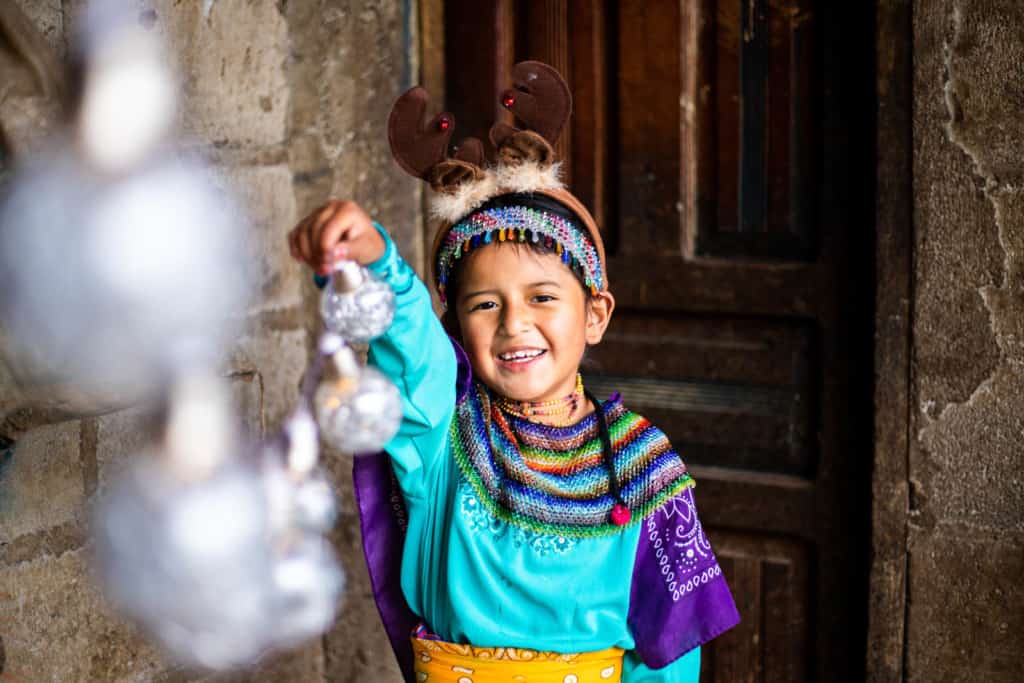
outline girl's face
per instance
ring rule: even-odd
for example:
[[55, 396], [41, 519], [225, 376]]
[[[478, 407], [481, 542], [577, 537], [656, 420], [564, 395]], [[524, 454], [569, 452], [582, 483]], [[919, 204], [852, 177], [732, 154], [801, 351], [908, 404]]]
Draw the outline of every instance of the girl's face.
[[513, 243], [493, 243], [470, 253], [462, 267], [455, 306], [464, 347], [469, 357], [475, 377], [500, 394], [519, 401], [543, 401], [565, 397], [573, 392], [578, 368], [586, 346], [599, 342], [609, 322], [614, 303], [610, 293], [603, 292], [589, 301], [579, 281], [555, 254], [539, 253]]

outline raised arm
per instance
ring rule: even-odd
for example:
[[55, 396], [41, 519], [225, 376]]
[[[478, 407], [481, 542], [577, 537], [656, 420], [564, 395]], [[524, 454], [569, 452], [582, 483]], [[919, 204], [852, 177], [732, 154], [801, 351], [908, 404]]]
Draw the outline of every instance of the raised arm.
[[324, 276], [341, 259], [353, 260], [367, 267], [391, 285], [396, 294], [396, 316], [388, 331], [370, 344], [369, 361], [395, 381], [403, 397], [403, 421], [398, 434], [384, 449], [390, 454], [404, 494], [416, 497], [426, 494], [427, 471], [443, 457], [448, 428], [455, 404], [457, 365], [454, 349], [433, 311], [427, 289], [400, 255], [384, 229], [372, 222], [364, 210], [353, 202], [332, 200], [307, 215], [289, 234], [289, 245], [293, 256]]
[[398, 387], [403, 399], [403, 420], [398, 435], [384, 448], [391, 456], [399, 480], [406, 495], [424, 496], [427, 470], [445, 453], [446, 437], [455, 406], [457, 366], [455, 351], [439, 320], [433, 311], [429, 294], [424, 284], [398, 253], [392, 240], [377, 226], [387, 243], [384, 255], [367, 267], [393, 286], [396, 296], [396, 312], [394, 321], [386, 333], [370, 343], [369, 362], [390, 377]]

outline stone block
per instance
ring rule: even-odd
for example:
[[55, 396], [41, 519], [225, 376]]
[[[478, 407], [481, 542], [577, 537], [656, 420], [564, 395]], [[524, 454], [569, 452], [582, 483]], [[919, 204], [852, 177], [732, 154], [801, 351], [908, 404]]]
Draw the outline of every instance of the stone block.
[[[209, 0], [201, 4], [202, 12], [195, 12], [194, 23], [186, 26], [188, 33], [175, 36], [174, 45], [182, 56], [186, 94], [183, 120], [187, 131], [202, 140], [219, 145], [270, 145], [283, 143], [286, 139], [289, 101], [289, 90], [284, 71], [289, 49], [287, 25], [276, 0]], [[170, 11], [192, 11], [175, 8]], [[201, 3], [186, 3], [197, 7]]]
[[6, 654], [5, 679], [30, 683], [48, 681], [149, 682], [166, 667], [154, 649], [143, 641], [135, 631], [111, 614], [89, 578], [85, 551], [77, 550], [55, 557], [48, 557], [0, 568], [0, 622]]
[[[96, 451], [98, 490], [101, 495], [105, 489], [131, 461], [159, 436], [161, 423], [151, 407], [141, 406], [96, 418]], [[234, 412], [244, 436], [258, 438], [262, 435], [263, 415], [263, 382], [258, 373], [249, 369], [229, 373], [225, 380]]]
[[159, 426], [151, 410], [145, 407], [138, 407], [97, 418], [96, 454], [98, 477], [98, 494], [102, 495], [107, 486], [138, 456], [155, 437]]
[[[1024, 4], [1013, 0], [960, 0], [954, 3], [945, 58], [949, 67], [944, 81], [945, 102], [951, 113], [949, 132], [952, 142], [962, 147], [976, 166], [975, 172], [1017, 185], [1024, 179], [1019, 151], [1024, 134], [1024, 122], [1018, 114], [1024, 105], [1024, 92], [1019, 79], [1019, 65], [1024, 58], [1024, 41], [1021, 37], [1021, 29], [1024, 24]], [[930, 13], [940, 18], [940, 11]]]
[[255, 371], [234, 372], [228, 377], [229, 387], [233, 409], [240, 423], [244, 438], [259, 439], [264, 433], [264, 419], [263, 408], [264, 396], [262, 375]]
[[174, 669], [143, 636], [112, 613], [90, 577], [87, 551], [77, 550], [54, 557], [50, 556], [6, 567], [0, 567], [0, 632], [3, 638], [6, 680], [30, 682], [41, 681], [90, 681], [110, 683], [276, 683], [280, 681], [299, 683], [322, 683], [324, 666], [322, 648], [318, 638], [296, 651], [269, 656], [250, 670], [220, 674], [191, 672]]
[[[326, 679], [342, 681], [401, 681], [402, 677], [379, 616], [370, 587], [369, 579], [361, 551], [352, 551], [352, 545], [344, 543], [346, 555], [343, 560], [348, 582], [344, 602], [336, 622], [325, 638]], [[355, 517], [345, 517], [340, 524], [348, 528], [341, 532], [358, 543], [359, 536], [358, 521]]]
[[932, 522], [966, 524], [982, 529], [1013, 531], [1024, 534], [1024, 471], [1020, 456], [1020, 438], [1022, 423], [1019, 388], [1024, 380], [1024, 374], [1008, 364], [1002, 364], [991, 379], [976, 391], [968, 402], [948, 407], [939, 418], [926, 424], [920, 433], [917, 450], [912, 462], [914, 475], [919, 484], [915, 506], [920, 525], [927, 526]]
[[264, 396], [263, 405], [267, 433], [272, 433], [279, 428], [283, 420], [297, 404], [300, 384], [306, 369], [309, 355], [308, 346], [310, 342], [308, 333], [303, 329], [288, 329], [282, 330], [268, 327], [264, 329], [254, 329], [237, 340], [233, 358], [245, 358], [244, 364], [262, 375]]
[[211, 170], [213, 181], [230, 193], [239, 207], [247, 242], [239, 247], [251, 263], [250, 271], [253, 282], [252, 290], [254, 298], [250, 305], [250, 312], [282, 308], [301, 304], [303, 279], [307, 274], [299, 264], [291, 258], [287, 241], [287, 233], [298, 219], [290, 169], [284, 164], [267, 166], [223, 166]]
[[979, 291], [999, 283], [1003, 276], [1004, 256], [992, 207], [984, 193], [985, 179], [978, 177], [971, 153], [952, 134], [951, 123], [965, 112], [956, 112], [955, 99], [947, 96], [945, 82], [959, 66], [953, 46], [946, 46], [952, 24], [951, 12], [937, 7], [935, 11], [915, 13], [914, 87], [914, 277], [913, 326], [915, 377], [917, 385], [917, 409], [930, 417], [938, 415], [948, 403], [963, 402], [992, 373], [999, 359], [999, 349], [991, 333], [990, 314]]
[[401, 3], [361, 0], [347, 3], [315, 0], [287, 4], [293, 58], [288, 65], [289, 80], [295, 85], [291, 102], [294, 137], [289, 152], [295, 174], [301, 214], [322, 202], [328, 194], [357, 201], [394, 236], [407, 260], [417, 268], [421, 262], [422, 244], [420, 217], [421, 182], [407, 176], [393, 160], [387, 140], [386, 121], [395, 99], [412, 84], [409, 77], [415, 72], [415, 42], [406, 9]]
[[19, 6], [25, 15], [38, 30], [40, 34], [53, 49], [56, 56], [63, 57], [65, 52], [64, 30], [62, 4], [61, 0], [15, 0], [15, 4]]
[[77, 519], [85, 500], [85, 492], [80, 455], [80, 422], [71, 421], [37, 428], [23, 435], [6, 461], [0, 463], [0, 543], [6, 543], [26, 534], [45, 530]]
[[999, 537], [984, 535], [965, 527], [941, 526], [932, 531], [911, 530], [910, 545], [906, 680], [910, 682], [957, 681], [972, 680], [1000, 683], [1020, 680], [1021, 653], [1024, 649], [1024, 596], [1019, 587], [1020, 577], [1024, 575], [1024, 536]]

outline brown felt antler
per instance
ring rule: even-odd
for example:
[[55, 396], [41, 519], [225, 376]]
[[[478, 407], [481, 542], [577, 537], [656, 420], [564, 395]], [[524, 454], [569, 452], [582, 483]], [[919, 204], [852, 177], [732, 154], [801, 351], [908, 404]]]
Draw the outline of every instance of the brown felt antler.
[[428, 121], [425, 116], [430, 94], [422, 87], [414, 87], [402, 95], [393, 106], [388, 123], [388, 139], [395, 159], [404, 170], [411, 175], [427, 181], [436, 192], [454, 193], [461, 184], [469, 180], [477, 180], [483, 176], [482, 164], [484, 158], [483, 147], [479, 140], [470, 138], [463, 142], [454, 159], [448, 159], [448, 146], [455, 127], [454, 116], [447, 112], [441, 113]]
[[[497, 123], [491, 128], [490, 137], [495, 147], [500, 150], [512, 142], [520, 148], [509, 161], [527, 159], [548, 163], [553, 152], [552, 148], [572, 112], [572, 99], [568, 86], [557, 71], [546, 64], [534, 60], [517, 63], [513, 70], [513, 88], [504, 91], [501, 97], [501, 103], [526, 125], [527, 130], [523, 131], [503, 123]], [[534, 132], [540, 139], [533, 136], [523, 136], [524, 132]]]

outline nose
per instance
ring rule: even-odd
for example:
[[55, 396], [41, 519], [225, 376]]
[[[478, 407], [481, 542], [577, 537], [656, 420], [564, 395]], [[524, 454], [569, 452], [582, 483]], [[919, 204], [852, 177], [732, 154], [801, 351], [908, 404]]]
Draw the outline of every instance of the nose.
[[503, 308], [501, 319], [501, 330], [506, 336], [513, 337], [523, 332], [527, 331], [532, 323], [532, 315], [529, 308], [523, 304], [518, 302], [507, 303]]

